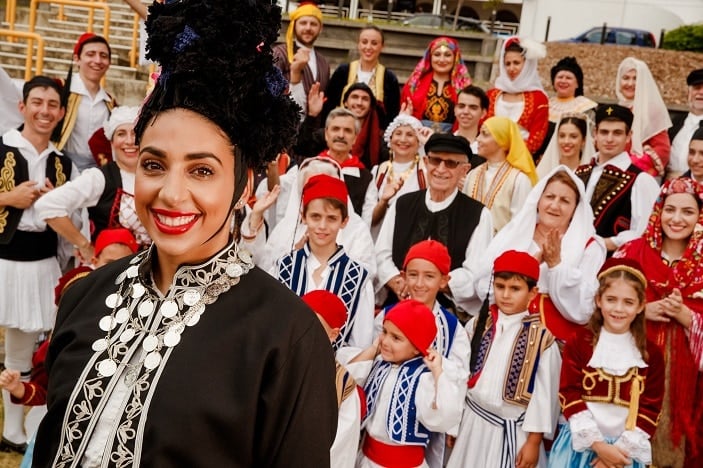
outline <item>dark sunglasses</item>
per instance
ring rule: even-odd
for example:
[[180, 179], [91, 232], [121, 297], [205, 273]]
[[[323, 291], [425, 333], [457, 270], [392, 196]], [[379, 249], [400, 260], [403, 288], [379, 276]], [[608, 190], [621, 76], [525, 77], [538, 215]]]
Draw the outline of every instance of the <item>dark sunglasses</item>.
[[458, 161], [450, 159], [444, 159], [439, 157], [426, 155], [426, 157], [429, 164], [436, 167], [440, 166], [443, 162], [447, 169], [454, 169], [458, 167], [463, 164], [468, 164], [464, 161]]

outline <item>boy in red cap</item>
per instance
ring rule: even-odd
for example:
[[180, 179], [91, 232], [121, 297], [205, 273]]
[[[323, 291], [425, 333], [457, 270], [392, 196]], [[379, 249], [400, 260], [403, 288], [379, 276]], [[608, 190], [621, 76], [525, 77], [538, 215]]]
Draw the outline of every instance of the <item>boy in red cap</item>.
[[348, 195], [345, 183], [341, 180], [321, 173], [310, 178], [302, 189], [302, 218], [307, 227], [307, 240], [303, 247], [279, 259], [275, 268], [274, 275], [284, 284], [300, 296], [314, 290], [323, 289], [338, 295], [348, 310], [348, 318], [332, 345], [336, 351], [343, 344], [364, 349], [372, 343], [374, 311], [374, 295], [369, 273], [364, 267], [349, 258], [341, 245], [337, 244], [338, 233], [349, 220], [347, 203]]
[[529, 314], [528, 305], [537, 293], [536, 285], [539, 278], [539, 262], [528, 253], [510, 250], [497, 257], [494, 263], [494, 303], [489, 308], [486, 300], [479, 316], [471, 320], [467, 326], [471, 340], [471, 371], [466, 398], [466, 405], [455, 446], [447, 465], [448, 468], [464, 467], [466, 460], [481, 460], [483, 468], [507, 468], [546, 467], [547, 460], [542, 443], [543, 436], [551, 437], [555, 429], [559, 410], [557, 395], [561, 362], [560, 352], [552, 335], [540, 321], [539, 315]]
[[[364, 410], [363, 392], [349, 372], [340, 363], [336, 361], [336, 378], [337, 398], [339, 410], [336, 436], [330, 451], [330, 466], [337, 468], [353, 468], [358, 450], [361, 419]], [[347, 317], [346, 307], [340, 298], [333, 293], [323, 290], [314, 290], [300, 297], [315, 313], [330, 339], [331, 344], [335, 341], [346, 321]]]
[[[422, 302], [433, 312], [438, 331], [432, 347], [443, 356], [442, 366], [448, 377], [455, 380], [462, 388], [469, 376], [469, 364], [470, 344], [467, 333], [455, 315], [442, 306], [436, 299], [439, 292], [447, 288], [450, 277], [451, 258], [447, 246], [435, 240], [425, 240], [413, 245], [406, 255], [401, 273], [405, 280], [410, 298]], [[444, 434], [433, 433], [426, 457], [431, 467], [443, 465], [445, 446]], [[376, 318], [376, 328], [380, 330], [383, 319]], [[450, 434], [456, 437], [456, 432]]]
[[73, 65], [69, 70], [65, 82], [64, 103], [66, 107], [66, 116], [58, 130], [57, 145], [74, 163], [80, 171], [97, 165], [89, 146], [88, 142], [96, 131], [100, 129], [116, 104], [114, 98], [102, 87], [102, 81], [110, 66], [111, 56], [111, 48], [106, 38], [87, 31], [79, 37], [73, 48], [73, 61], [79, 74], [73, 76]]
[[427, 467], [426, 450], [433, 432], [444, 433], [459, 423], [462, 408], [463, 386], [447, 376], [442, 367], [443, 361], [441, 354], [431, 347], [437, 333], [434, 316], [431, 310], [421, 302], [410, 299], [400, 302], [385, 314], [382, 333], [372, 346], [366, 349], [350, 361], [348, 368], [358, 382], [365, 381], [364, 391], [366, 395], [367, 415], [362, 424], [365, 431], [361, 450], [356, 467]]

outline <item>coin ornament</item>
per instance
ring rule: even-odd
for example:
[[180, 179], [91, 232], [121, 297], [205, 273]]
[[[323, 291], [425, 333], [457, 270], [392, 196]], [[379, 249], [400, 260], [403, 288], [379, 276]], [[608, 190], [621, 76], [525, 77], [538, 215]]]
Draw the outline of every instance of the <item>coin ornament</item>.
[[[129, 265], [117, 278], [118, 292], [108, 295], [104, 303], [112, 312], [100, 318], [97, 325], [106, 335], [92, 343], [91, 347], [94, 352], [106, 355], [97, 361], [97, 370], [100, 376], [107, 378], [123, 374], [125, 384], [132, 387], [138, 381], [146, 381], [151, 372], [161, 366], [169, 355], [166, 350], [175, 348], [181, 341], [186, 328], [196, 326], [206, 311], [206, 306], [215, 302], [220, 295], [228, 291], [240, 281], [254, 266], [251, 255], [234, 244], [204, 265], [182, 268], [177, 272], [170, 289], [165, 297], [157, 292], [154, 287], [143, 280], [149, 274], [138, 274], [144, 260], [148, 262], [150, 250], [132, 258]], [[141, 349], [141, 358], [137, 363], [133, 349]]]

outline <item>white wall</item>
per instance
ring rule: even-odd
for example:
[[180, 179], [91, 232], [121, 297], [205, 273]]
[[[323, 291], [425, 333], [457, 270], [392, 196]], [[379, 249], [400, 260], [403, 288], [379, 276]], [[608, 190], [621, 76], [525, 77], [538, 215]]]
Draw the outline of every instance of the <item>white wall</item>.
[[618, 26], [650, 30], [658, 42], [661, 29], [670, 30], [682, 25], [703, 21], [703, 0], [523, 0], [521, 23], [519, 34], [529, 36], [539, 40], [544, 40], [548, 16], [552, 16], [548, 40], [558, 40], [575, 36], [595, 26], [599, 26], [606, 22], [611, 26]]

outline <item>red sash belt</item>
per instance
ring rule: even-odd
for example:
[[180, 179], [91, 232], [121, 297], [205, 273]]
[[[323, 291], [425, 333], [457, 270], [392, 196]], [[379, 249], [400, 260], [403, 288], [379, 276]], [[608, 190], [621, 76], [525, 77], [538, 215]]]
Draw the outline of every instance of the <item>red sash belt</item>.
[[418, 445], [390, 445], [379, 441], [366, 434], [364, 440], [362, 449], [365, 456], [375, 463], [387, 468], [414, 468], [422, 465], [424, 461], [425, 450], [424, 446]]

